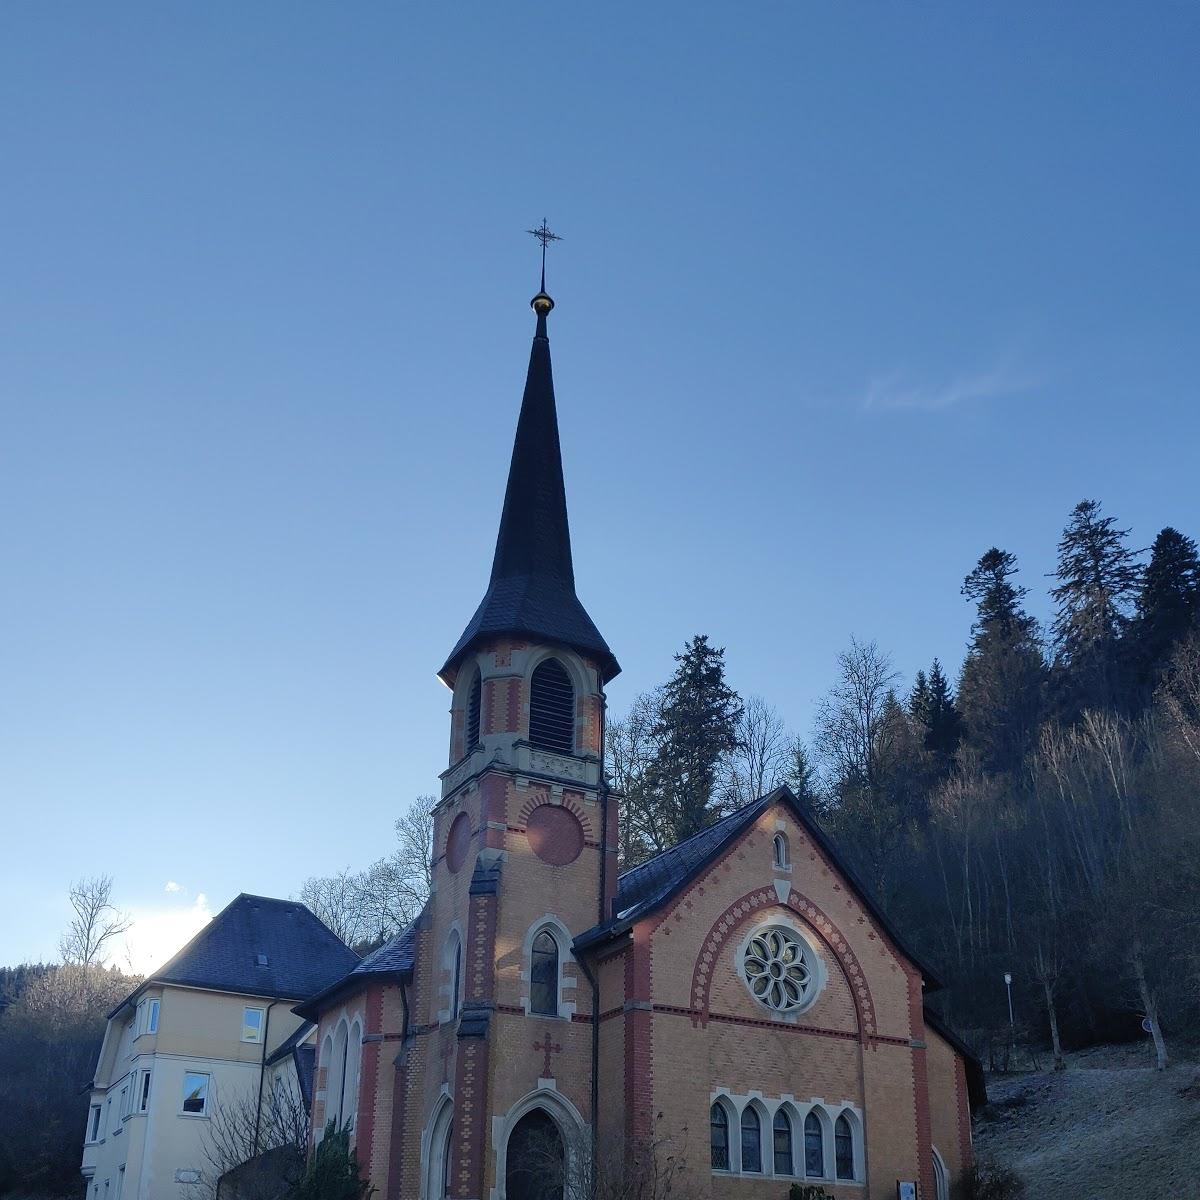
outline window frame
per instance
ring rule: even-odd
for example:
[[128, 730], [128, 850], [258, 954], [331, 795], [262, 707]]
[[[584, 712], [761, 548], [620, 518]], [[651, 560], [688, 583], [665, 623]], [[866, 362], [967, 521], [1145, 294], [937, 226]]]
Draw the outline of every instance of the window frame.
[[[529, 988], [529, 1015], [558, 1018], [562, 1016], [561, 982], [562, 978], [562, 948], [551, 926], [542, 925], [534, 934], [530, 947]], [[553, 979], [539, 980], [536, 977], [536, 965], [538, 954], [546, 956], [546, 951], [539, 951], [538, 943], [547, 938], [552, 948], [551, 957], [553, 972]], [[545, 988], [549, 996], [548, 1007], [539, 1008], [535, 999], [535, 989]]]
[[[732, 1152], [731, 1144], [729, 1111], [725, 1105], [719, 1101], [714, 1101], [710, 1107], [710, 1169], [715, 1172], [726, 1173], [733, 1173]], [[718, 1166], [714, 1160], [714, 1156], [717, 1149], [713, 1139], [714, 1133], [718, 1128], [722, 1129], [724, 1140], [723, 1150], [725, 1162], [725, 1166]], [[720, 1121], [716, 1120], [719, 1113]]]
[[[739, 1116], [739, 1169], [741, 1174], [765, 1175], [762, 1148], [762, 1116], [758, 1110], [751, 1102], [744, 1106]], [[747, 1147], [752, 1148], [756, 1165], [747, 1165]], [[748, 1119], [753, 1128], [748, 1128]]]
[[[527, 738], [529, 745], [542, 752], [564, 756], [572, 756], [578, 752], [578, 686], [571, 672], [560, 658], [550, 654], [536, 663], [529, 674]], [[546, 705], [546, 711], [551, 719], [550, 728], [545, 730], [540, 722], [537, 737], [534, 732], [534, 705], [541, 697], [541, 693], [535, 694], [535, 687], [544, 679], [547, 685], [559, 688], [559, 698], [563, 697], [561, 690], [564, 680], [570, 697], [562, 711], [557, 711], [557, 704]], [[556, 669], [562, 678], [551, 678], [551, 673]], [[556, 732], [554, 725], [562, 725]], [[546, 699], [555, 699], [551, 693]]]
[[[829, 1178], [825, 1173], [826, 1162], [825, 1133], [824, 1123], [817, 1111], [813, 1109], [806, 1114], [804, 1121], [804, 1178], [824, 1179]], [[810, 1138], [813, 1132], [810, 1123], [815, 1126], [820, 1157], [820, 1170], [818, 1174], [810, 1170], [809, 1156], [810, 1152]]]
[[[185, 1070], [183, 1078], [183, 1087], [180, 1102], [179, 1115], [197, 1119], [206, 1118], [209, 1113], [210, 1092], [212, 1085], [212, 1072]], [[191, 1111], [186, 1108], [188, 1093], [188, 1078], [202, 1078], [206, 1080], [203, 1089], [202, 1108], [198, 1111]]]
[[87, 1128], [87, 1135], [85, 1144], [96, 1144], [103, 1140], [100, 1130], [103, 1114], [103, 1104], [91, 1104], [90, 1107]]
[[[834, 1178], [839, 1182], [853, 1182], [856, 1178], [856, 1149], [853, 1123], [844, 1111], [837, 1116], [834, 1122]], [[841, 1142], [847, 1143], [849, 1168], [848, 1173], [843, 1173], [843, 1159]], [[839, 1129], [845, 1129], [844, 1139], [840, 1133]]]
[[[244, 1005], [243, 1010], [240, 1042], [247, 1044], [262, 1045], [265, 1022], [265, 1008], [257, 1005]], [[258, 1025], [253, 1037], [247, 1037], [247, 1031], [250, 1027], [246, 1019], [249, 1013], [256, 1013], [258, 1017]]]
[[[795, 1176], [795, 1142], [793, 1122], [786, 1108], [781, 1106], [776, 1111], [772, 1119], [772, 1166], [774, 1175], [791, 1178]], [[780, 1159], [779, 1138], [781, 1134], [786, 1135], [787, 1147], [786, 1151], [787, 1161], [787, 1169], [780, 1169]], [[778, 1127], [782, 1120], [783, 1128]]]
[[138, 1071], [138, 1081], [135, 1093], [134, 1108], [135, 1113], [142, 1114], [147, 1113], [149, 1109], [149, 1103], [152, 1071], [146, 1067]]

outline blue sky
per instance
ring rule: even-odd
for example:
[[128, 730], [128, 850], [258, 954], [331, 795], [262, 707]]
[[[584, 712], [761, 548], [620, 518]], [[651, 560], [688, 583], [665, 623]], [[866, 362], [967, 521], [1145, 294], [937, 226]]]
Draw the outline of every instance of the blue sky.
[[579, 592], [626, 669], [609, 691], [614, 710], [670, 673], [672, 652], [697, 631], [726, 646], [731, 682], [771, 700], [802, 733], [850, 635], [879, 640], [907, 677], [937, 654], [956, 672], [971, 619], [957, 587], [979, 554], [995, 543], [1017, 554], [1039, 616], [1059, 530], [1076, 500], [1096, 496], [1146, 545], [1165, 523], [1198, 535], [1196, 362], [1200, 9], [1188, 4], [793, 4], [756, 5], [7, 4], [0, 13], [0, 407], [0, 808], [5, 813], [0, 962], [53, 955], [71, 878], [106, 870], [142, 925], [141, 962], [242, 890], [288, 895], [307, 875], [365, 863], [390, 849], [392, 820], [445, 766], [447, 694], [433, 675], [484, 591], [531, 332], [537, 247], [522, 231], [545, 215], [566, 240], [551, 252], [552, 336]]

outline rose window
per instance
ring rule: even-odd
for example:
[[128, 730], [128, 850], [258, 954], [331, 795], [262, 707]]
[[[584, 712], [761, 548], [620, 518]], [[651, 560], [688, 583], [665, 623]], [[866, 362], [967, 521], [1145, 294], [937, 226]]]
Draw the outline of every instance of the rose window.
[[758, 930], [752, 935], [743, 952], [742, 969], [745, 980], [754, 998], [775, 1012], [786, 1013], [804, 1008], [814, 999], [818, 986], [818, 973], [813, 954], [799, 936], [786, 927], [772, 926]]

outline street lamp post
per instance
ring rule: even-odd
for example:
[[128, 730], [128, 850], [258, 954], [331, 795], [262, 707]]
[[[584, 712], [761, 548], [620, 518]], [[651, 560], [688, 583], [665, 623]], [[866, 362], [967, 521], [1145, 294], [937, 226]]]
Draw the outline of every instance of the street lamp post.
[[1015, 1032], [1015, 1025], [1011, 990], [1012, 978], [1011, 973], [1006, 971], [1003, 976], [1006, 987], [1010, 1022], [1010, 1031]]

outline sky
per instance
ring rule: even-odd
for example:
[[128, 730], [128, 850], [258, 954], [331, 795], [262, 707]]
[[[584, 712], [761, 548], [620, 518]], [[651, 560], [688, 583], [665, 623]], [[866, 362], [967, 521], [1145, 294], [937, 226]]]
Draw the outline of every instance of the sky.
[[446, 767], [449, 695], [434, 676], [485, 588], [531, 336], [538, 247], [524, 231], [545, 217], [564, 240], [550, 251], [551, 335], [579, 594], [625, 668], [608, 692], [613, 713], [670, 674], [673, 654], [696, 632], [726, 647], [730, 683], [769, 700], [802, 735], [850, 637], [878, 640], [906, 680], [937, 655], [955, 676], [971, 626], [961, 578], [992, 544], [1016, 553], [1039, 617], [1062, 526], [1077, 500], [1097, 497], [1143, 547], [1167, 523], [1200, 536], [1197, 393], [1200, 9], [1189, 3], [654, 4], [41, 4], [18, 0], [0, 7], [0, 662], [0, 962], [54, 958], [72, 879], [105, 872], [136, 923], [117, 961], [147, 970], [239, 892], [294, 896], [306, 876], [364, 865], [391, 850], [393, 821]]

